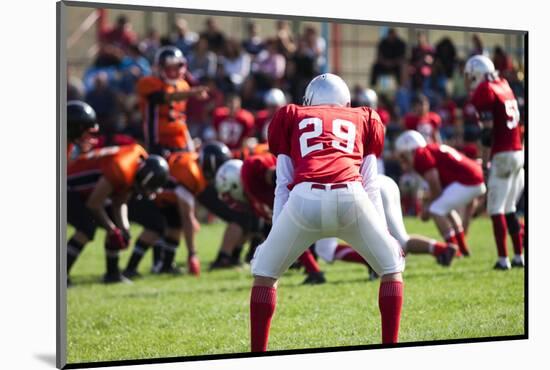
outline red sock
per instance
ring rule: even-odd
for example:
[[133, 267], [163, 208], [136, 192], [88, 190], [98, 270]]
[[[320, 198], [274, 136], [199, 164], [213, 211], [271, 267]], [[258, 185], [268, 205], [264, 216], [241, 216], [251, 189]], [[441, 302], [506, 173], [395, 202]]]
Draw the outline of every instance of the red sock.
[[433, 250], [432, 254], [435, 256], [438, 256], [444, 253], [448, 247], [448, 244], [447, 244], [440, 242], [435, 242], [433, 245]]
[[251, 336], [251, 352], [265, 352], [267, 349], [271, 320], [275, 310], [276, 302], [276, 288], [261, 286], [253, 286], [252, 288], [250, 302], [250, 314]]
[[340, 260], [344, 261], [357, 263], [366, 264], [366, 262], [360, 254], [359, 254], [353, 249], [349, 245], [339, 244], [336, 249], [334, 253], [334, 260]]
[[310, 250], [307, 250], [297, 259], [301, 262], [305, 269], [306, 273], [310, 273], [319, 272], [321, 271], [319, 266]]
[[465, 254], [469, 254], [469, 249], [466, 243], [464, 231], [462, 230], [458, 232], [455, 235], [461, 253]]
[[493, 227], [493, 231], [499, 257], [508, 257], [507, 248], [507, 227], [506, 220], [504, 214], [497, 214], [491, 216]]
[[397, 343], [398, 339], [399, 327], [401, 315], [401, 311], [403, 300], [403, 283], [398, 281], [387, 281], [381, 283], [379, 293], [379, 308], [381, 313], [382, 329], [382, 343]]
[[524, 238], [524, 224], [520, 222], [520, 227], [519, 232], [512, 234], [511, 235], [515, 255], [519, 255], [523, 254], [523, 250], [524, 244], [523, 246]]

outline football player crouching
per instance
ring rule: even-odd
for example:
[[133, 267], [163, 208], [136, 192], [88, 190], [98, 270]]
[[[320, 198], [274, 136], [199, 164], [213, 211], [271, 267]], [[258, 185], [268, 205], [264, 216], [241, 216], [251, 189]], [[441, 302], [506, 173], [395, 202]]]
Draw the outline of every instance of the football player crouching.
[[[228, 161], [221, 167], [216, 175], [216, 187], [220, 198], [235, 207], [248, 207], [254, 212], [255, 216], [263, 220], [267, 227], [261, 230], [264, 239], [270, 230], [273, 210], [275, 185], [276, 181], [276, 157], [269, 153], [251, 155], [243, 161], [235, 159]], [[303, 283], [312, 285], [326, 283], [325, 278], [311, 251], [307, 249], [298, 259], [305, 269], [307, 276]]]
[[75, 228], [75, 232], [67, 242], [67, 276], [86, 244], [93, 239], [98, 225], [106, 230], [105, 246], [107, 271], [103, 278], [104, 283], [120, 282], [124, 280], [119, 271], [118, 263], [120, 250], [127, 249], [130, 237], [126, 203], [133, 191], [147, 197], [154, 196], [166, 182], [168, 178], [168, 165], [163, 158], [155, 155], [148, 156], [145, 150], [140, 146], [135, 144], [121, 147], [115, 146], [92, 150], [85, 154], [81, 155], [69, 164], [67, 170], [68, 177], [67, 186], [67, 222]]
[[467, 206], [486, 192], [483, 176], [482, 169], [479, 163], [466, 157], [451, 147], [443, 144], [428, 144], [421, 134], [413, 130], [407, 130], [396, 139], [395, 145], [398, 158], [404, 171], [414, 170], [428, 183], [429, 191], [428, 210], [430, 215], [434, 220], [441, 235], [447, 243], [458, 245], [462, 255], [469, 256], [470, 252], [466, 240], [461, 218], [456, 210]]

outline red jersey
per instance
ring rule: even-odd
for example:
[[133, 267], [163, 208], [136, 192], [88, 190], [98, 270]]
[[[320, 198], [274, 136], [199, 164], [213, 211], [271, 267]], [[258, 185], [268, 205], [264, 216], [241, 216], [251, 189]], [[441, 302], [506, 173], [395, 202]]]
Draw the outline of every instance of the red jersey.
[[391, 117], [389, 112], [386, 109], [382, 108], [377, 108], [376, 111], [378, 114], [380, 118], [382, 123], [386, 126], [389, 124], [390, 120]]
[[242, 109], [238, 110], [234, 116], [235, 117], [230, 117], [228, 107], [219, 107], [214, 110], [213, 115], [213, 124], [218, 136], [218, 139], [229, 147], [229, 149], [238, 149], [242, 147], [243, 140], [247, 137], [250, 137], [254, 128], [254, 116], [246, 110]]
[[138, 144], [106, 147], [93, 150], [81, 155], [70, 163], [67, 168], [68, 182], [68, 191], [77, 191], [85, 195], [91, 192], [101, 177], [105, 177], [109, 182], [113, 188], [113, 192], [118, 194], [126, 192], [131, 189], [139, 164], [143, 158], [147, 157], [146, 151]]
[[272, 119], [273, 115], [269, 110], [261, 110], [256, 113], [255, 122], [255, 126], [256, 136], [262, 144], [267, 142], [269, 125]]
[[269, 153], [265, 153], [251, 156], [244, 160], [241, 172], [241, 179], [244, 191], [248, 199], [255, 214], [259, 217], [271, 222], [274, 202], [274, 196], [275, 186], [270, 184], [265, 180], [266, 176], [266, 171], [270, 169], [275, 169], [276, 165], [276, 157]]
[[477, 111], [480, 116], [487, 115], [492, 116], [493, 124], [493, 129], [491, 155], [492, 156], [496, 153], [507, 151], [517, 151], [522, 149], [522, 145], [519, 126], [520, 115], [517, 101], [508, 83], [505, 79], [499, 78], [493, 81], [485, 81], [480, 84], [473, 93], [471, 100]]
[[271, 152], [276, 156], [283, 154], [288, 156], [292, 159], [294, 168], [294, 176], [293, 183], [289, 185], [289, 189], [301, 182], [336, 183], [342, 183], [362, 180], [359, 170], [364, 157], [370, 154], [380, 155], [384, 142], [384, 127], [375, 111], [367, 107], [352, 108], [331, 106], [301, 106], [290, 104], [279, 109], [275, 114], [269, 127], [268, 144]]
[[419, 132], [426, 138], [428, 142], [436, 142], [436, 133], [439, 129], [441, 125], [441, 117], [437, 113], [433, 112], [429, 112], [424, 115], [420, 116], [410, 113], [406, 114], [404, 118], [404, 124], [407, 130], [415, 130]]
[[484, 182], [482, 169], [479, 163], [467, 157], [448, 145], [429, 144], [425, 147], [416, 149], [414, 156], [414, 161], [413, 165], [416, 172], [423, 176], [428, 171], [435, 168], [438, 173], [442, 187], [443, 189], [455, 181], [464, 185], [478, 185]]

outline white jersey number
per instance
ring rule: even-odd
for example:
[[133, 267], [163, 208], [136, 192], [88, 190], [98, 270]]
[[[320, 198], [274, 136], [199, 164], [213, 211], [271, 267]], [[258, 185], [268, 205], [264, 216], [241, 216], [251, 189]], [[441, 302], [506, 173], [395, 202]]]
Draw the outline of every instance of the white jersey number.
[[504, 101], [506, 113], [507, 117], [508, 115], [507, 126], [509, 129], [513, 129], [518, 126], [520, 118], [520, 114], [518, 106], [517, 100], [513, 99], [512, 100], [508, 100]]
[[[332, 147], [347, 153], [352, 153], [353, 151], [356, 134], [356, 127], [352, 122], [340, 119], [335, 119], [332, 123], [332, 133], [338, 138], [343, 140], [341, 141], [333, 140], [331, 143]], [[307, 140], [320, 136], [323, 131], [323, 123], [321, 119], [317, 118], [306, 118], [299, 122], [299, 129], [301, 130], [312, 124], [313, 126], [313, 131], [306, 132], [300, 135], [299, 139], [301, 155], [304, 157], [308, 154], [314, 151], [323, 149], [323, 144], [319, 143], [309, 146]]]
[[442, 144], [441, 146], [440, 144], [440, 151], [444, 153], [446, 153], [452, 156], [455, 160], [460, 161], [462, 160], [462, 155], [455, 149], [454, 148], [447, 145]]

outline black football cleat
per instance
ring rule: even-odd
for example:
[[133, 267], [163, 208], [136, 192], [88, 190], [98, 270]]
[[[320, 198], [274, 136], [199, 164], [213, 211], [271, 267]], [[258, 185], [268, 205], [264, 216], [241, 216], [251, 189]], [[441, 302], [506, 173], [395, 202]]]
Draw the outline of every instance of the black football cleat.
[[166, 274], [176, 275], [181, 275], [183, 274], [183, 270], [179, 267], [174, 264], [171, 265], [165, 268], [164, 266], [159, 270], [159, 274]]
[[141, 278], [142, 276], [140, 273], [135, 270], [124, 270], [122, 273], [123, 277], [128, 278], [126, 279], [132, 280], [137, 278]]
[[497, 261], [494, 266], [493, 269], [495, 270], [499, 270], [504, 271], [512, 269], [510, 268], [512, 267], [508, 264], [503, 265], [498, 261]]
[[[451, 265], [452, 261], [455, 256], [457, 252], [457, 248], [453, 246], [448, 246], [445, 251], [445, 252], [437, 256], [437, 262], [441, 265], [447, 267]], [[463, 251], [463, 255], [466, 256], [464, 253]]]
[[323, 272], [321, 271], [317, 272], [309, 273], [305, 280], [301, 283], [304, 285], [318, 285], [326, 283], [326, 279]]
[[525, 264], [524, 265], [524, 261], [518, 260], [513, 259], [511, 263], [511, 267], [514, 268], [524, 268]]
[[117, 274], [105, 274], [103, 277], [103, 283], [108, 284], [121, 283], [132, 284], [131, 280], [128, 279], [121, 274]]

